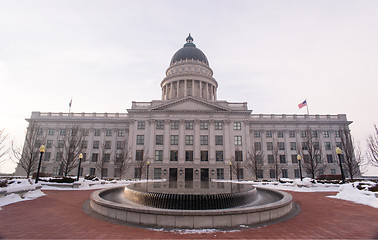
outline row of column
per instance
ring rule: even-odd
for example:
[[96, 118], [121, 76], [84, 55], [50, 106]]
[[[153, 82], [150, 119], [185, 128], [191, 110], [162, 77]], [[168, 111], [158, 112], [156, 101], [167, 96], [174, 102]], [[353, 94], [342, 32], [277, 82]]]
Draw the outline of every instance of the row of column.
[[165, 100], [174, 99], [187, 96], [192, 96], [209, 100], [213, 100], [213, 101], [217, 99], [216, 92], [216, 87], [209, 83], [203, 81], [197, 80], [180, 80], [178, 81], [174, 81], [164, 85], [162, 91], [162, 99]]

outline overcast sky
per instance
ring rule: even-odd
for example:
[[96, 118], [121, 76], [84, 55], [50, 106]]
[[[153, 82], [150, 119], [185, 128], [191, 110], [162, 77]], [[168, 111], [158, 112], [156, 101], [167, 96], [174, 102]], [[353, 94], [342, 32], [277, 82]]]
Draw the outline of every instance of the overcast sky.
[[[183, 46], [188, 33], [192, 34], [195, 43], [206, 55], [214, 72], [214, 78], [219, 82], [218, 99], [234, 102], [248, 102], [248, 106], [255, 113], [269, 113], [306, 114], [306, 109], [299, 110], [297, 105], [307, 97], [310, 114], [332, 114], [345, 113], [351, 122], [352, 133], [365, 150], [367, 136], [373, 132], [373, 125], [378, 123], [377, 98], [378, 80], [378, 1], [317, 0], [311, 1], [258, 1], [246, 0], [182, 1], [174, 0], [170, 1], [82, 0], [8, 1], [0, 0], [0, 100], [1, 104], [0, 129], [4, 129], [12, 138], [22, 145], [27, 123], [24, 119], [30, 117], [32, 111], [51, 112], [68, 112], [69, 100], [73, 97], [72, 112], [126, 112], [132, 101], [148, 101], [161, 98], [160, 82], [165, 76], [165, 72], [174, 53]], [[1, 171], [13, 171], [14, 166], [2, 166]], [[378, 168], [371, 168], [367, 174], [378, 174]]]

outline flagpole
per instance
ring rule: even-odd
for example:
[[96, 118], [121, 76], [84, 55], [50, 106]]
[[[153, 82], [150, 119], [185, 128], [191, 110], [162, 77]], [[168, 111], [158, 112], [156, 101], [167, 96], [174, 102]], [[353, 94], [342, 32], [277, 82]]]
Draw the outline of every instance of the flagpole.
[[305, 99], [306, 103], [307, 113], [309, 116], [309, 111], [307, 99]]
[[72, 96], [69, 104], [69, 112], [70, 114], [72, 104]]

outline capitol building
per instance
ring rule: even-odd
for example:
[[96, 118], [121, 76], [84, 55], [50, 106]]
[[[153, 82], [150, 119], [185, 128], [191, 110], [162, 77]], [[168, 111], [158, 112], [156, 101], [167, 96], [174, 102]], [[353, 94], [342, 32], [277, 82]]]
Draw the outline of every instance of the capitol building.
[[[78, 113], [32, 112], [29, 122], [28, 134], [32, 123], [39, 127], [37, 132], [46, 148], [42, 161], [41, 172], [54, 176], [65, 175], [65, 170], [70, 175], [76, 175], [78, 170], [78, 152], [83, 154], [80, 169], [80, 175], [94, 175], [105, 178], [120, 178], [125, 179], [146, 178], [148, 173], [149, 179], [166, 179], [182, 181], [238, 178], [242, 180], [289, 178], [300, 178], [298, 155], [302, 156], [302, 165], [303, 177], [312, 176], [306, 169], [305, 164], [309, 164], [309, 146], [305, 146], [310, 134], [316, 150], [316, 175], [340, 175], [340, 170], [334, 149], [341, 144], [340, 129], [350, 128], [345, 114], [331, 115], [261, 114], [252, 112], [248, 107], [246, 102], [229, 102], [225, 100], [219, 100], [217, 95], [218, 83], [213, 77], [213, 71], [205, 54], [193, 43], [193, 39], [189, 34], [183, 47], [174, 54], [166, 71], [166, 76], [160, 83], [162, 94], [161, 100], [153, 100], [149, 102], [132, 102], [131, 109], [127, 109], [127, 113]], [[64, 165], [66, 151], [61, 150], [67, 145], [69, 135], [81, 135], [80, 146], [70, 154], [76, 157], [67, 170]], [[16, 175], [25, 175], [24, 169], [19, 165], [16, 170]]]

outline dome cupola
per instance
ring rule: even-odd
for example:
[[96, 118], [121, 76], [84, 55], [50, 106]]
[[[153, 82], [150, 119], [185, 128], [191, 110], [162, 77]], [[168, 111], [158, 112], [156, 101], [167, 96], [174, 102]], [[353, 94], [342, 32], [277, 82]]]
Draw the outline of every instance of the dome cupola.
[[162, 91], [162, 99], [167, 100], [180, 98], [188, 96], [191, 96], [208, 100], [216, 101], [216, 95], [218, 84], [213, 77], [213, 72], [209, 65], [206, 55], [199, 49], [196, 46], [193, 42], [194, 40], [190, 33], [183, 47], [174, 54], [171, 60], [170, 65], [166, 72], [166, 76], [161, 83]]

